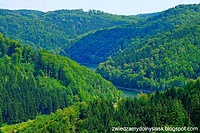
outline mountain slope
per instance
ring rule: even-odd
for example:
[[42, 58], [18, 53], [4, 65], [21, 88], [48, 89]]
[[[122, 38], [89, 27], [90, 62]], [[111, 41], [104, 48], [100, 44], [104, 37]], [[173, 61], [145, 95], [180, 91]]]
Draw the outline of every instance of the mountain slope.
[[[198, 102], [200, 99], [200, 81], [199, 77], [196, 81], [192, 81], [189, 85], [184, 88], [172, 88], [167, 90], [163, 92], [158, 92], [148, 95], [144, 94], [140, 94], [138, 99], [136, 98], [134, 99], [130, 98], [124, 99], [118, 103], [116, 107], [113, 107], [113, 103], [106, 99], [96, 100], [87, 104], [85, 103], [79, 103], [73, 106], [71, 106], [62, 110], [58, 110], [50, 115], [46, 116], [39, 116], [35, 119], [27, 122], [15, 125], [5, 126], [1, 129], [5, 132], [10, 132], [15, 130], [20, 133], [29, 132], [57, 132], [61, 133], [72, 132], [99, 132], [128, 131], [137, 132], [136, 130], [147, 132], [151, 132], [148, 129], [143, 129], [139, 128], [140, 126], [149, 127], [164, 127], [162, 128], [152, 128], [152, 133], [153, 131], [170, 132], [174, 132], [180, 130], [183, 132], [198, 132], [200, 127], [199, 116], [200, 118], [200, 103]], [[140, 129], [128, 128], [128, 127], [136, 127]], [[127, 127], [127, 128], [118, 128], [120, 127]], [[187, 128], [181, 128], [183, 127], [189, 127]]]
[[24, 121], [28, 119], [32, 119], [38, 114], [48, 114], [54, 111], [59, 108], [63, 108], [73, 104], [73, 103], [85, 101], [85, 102], [93, 100], [97, 98], [104, 98], [116, 101], [122, 96], [122, 93], [115, 88], [112, 83], [109, 82], [102, 78], [99, 74], [95, 74], [93, 71], [89, 70], [85, 67], [81, 66], [68, 58], [56, 55], [50, 54], [49, 52], [42, 50], [37, 51], [39, 52], [34, 51], [29, 47], [24, 47], [16, 41], [5, 38], [0, 34], [0, 102], [0, 110], [3, 122], [8, 124], [13, 123], [20, 122]]
[[[111, 57], [107, 62], [101, 63], [97, 69], [97, 73], [100, 73], [102, 76], [111, 81], [116, 85], [121, 86], [132, 88], [139, 88], [145, 90], [151, 90], [153, 91], [158, 90], [162, 90], [168, 88], [172, 86], [178, 86], [183, 87], [186, 83], [187, 79], [193, 78], [197, 78], [200, 74], [200, 60], [199, 56], [200, 52], [200, 27], [199, 18], [193, 20], [190, 24], [180, 25], [173, 29], [164, 33], [159, 33], [152, 38], [148, 39], [143, 42], [137, 42], [128, 49], [121, 51], [118, 55]], [[143, 46], [140, 48], [134, 47], [140, 45]]]
[[198, 5], [180, 5], [162, 12], [156, 14], [152, 16], [145, 20], [142, 20], [137, 23], [130, 25], [123, 26], [119, 26], [115, 28], [100, 30], [96, 32], [83, 37], [75, 42], [70, 47], [64, 48], [69, 57], [81, 63], [92, 63], [97, 64], [107, 60], [109, 56], [112, 56], [116, 54], [121, 50], [128, 48], [133, 45], [137, 48], [142, 47], [142, 45], [135, 45], [135, 42], [142, 42], [142, 41], [152, 37], [159, 33], [163, 33], [178, 26], [178, 25], [187, 24], [200, 17], [200, 4]]
[[40, 47], [46, 49], [53, 50], [58, 47], [69, 44], [69, 42], [77, 37], [82, 34], [86, 33], [90, 31], [121, 25], [128, 24], [135, 22], [139, 19], [135, 16], [124, 16], [114, 15], [106, 13], [100, 11], [92, 10], [85, 12], [82, 10], [61, 10], [48, 12], [44, 12], [31, 10], [8, 10], [0, 9], [0, 30], [5, 36], [13, 38], [23, 42], [23, 44], [27, 44], [31, 45], [36, 48]]

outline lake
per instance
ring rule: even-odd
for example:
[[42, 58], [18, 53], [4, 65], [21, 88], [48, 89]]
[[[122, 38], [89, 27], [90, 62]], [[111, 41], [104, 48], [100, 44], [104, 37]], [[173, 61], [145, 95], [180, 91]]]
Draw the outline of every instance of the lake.
[[[137, 96], [140, 92], [132, 90], [130, 91], [131, 90], [119, 89], [117, 86], [117, 88], [123, 92], [123, 97], [125, 98], [130, 96], [131, 97], [137, 97]], [[92, 70], [95, 72], [98, 66], [97, 64], [91, 64], [90, 64], [85, 63], [80, 65], [83, 65]]]
[[137, 97], [137, 95], [141, 92], [136, 91], [122, 90], [121, 90], [123, 93], [123, 97], [125, 98], [130, 96], [131, 97]]

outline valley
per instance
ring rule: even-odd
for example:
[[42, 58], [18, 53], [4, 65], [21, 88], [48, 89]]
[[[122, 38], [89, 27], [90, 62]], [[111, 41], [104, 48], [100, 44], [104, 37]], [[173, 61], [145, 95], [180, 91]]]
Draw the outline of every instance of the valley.
[[200, 33], [200, 4], [188, 4], [184, 5], [178, 5], [172, 8], [159, 12], [146, 14], [132, 15], [117, 15], [111, 14], [97, 10], [84, 11], [81, 9], [70, 10], [66, 9], [45, 12], [33, 10], [16, 10], [0, 9], [0, 125], [0, 132], [11, 133], [11, 132], [24, 133], [57, 133], [73, 133], [77, 132], [84, 133], [112, 132], [112, 127], [194, 127], [194, 132], [199, 132], [200, 126]]
[[141, 92], [130, 90], [132, 91], [128, 90], [120, 89], [123, 93], [123, 97], [125, 98], [130, 97], [134, 97], [132, 98], [137, 97], [137, 95]]
[[[140, 90], [134, 90], [130, 88], [126, 88], [115, 86], [116, 88], [122, 91], [124, 99], [125, 98], [130, 97], [128, 96], [135, 98], [133, 97], [137, 97], [137, 96], [140, 92]], [[81, 64], [87, 67], [89, 69], [95, 72], [98, 66], [99, 65], [91, 64]]]

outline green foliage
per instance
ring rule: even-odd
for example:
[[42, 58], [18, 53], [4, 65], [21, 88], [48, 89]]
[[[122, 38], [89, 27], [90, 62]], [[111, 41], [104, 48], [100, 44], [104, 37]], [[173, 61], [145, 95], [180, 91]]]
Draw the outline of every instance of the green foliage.
[[199, 117], [200, 119], [199, 113], [200, 107], [199, 103], [200, 99], [200, 78], [195, 81], [191, 81], [187, 87], [183, 88], [172, 88], [162, 92], [156, 92], [149, 95], [141, 94], [139, 98], [127, 98], [117, 102], [117, 106], [114, 107], [113, 102], [109, 100], [103, 99], [97, 99], [86, 104], [85, 102], [79, 103], [69, 107], [62, 110], [58, 110], [54, 113], [47, 116], [39, 116], [35, 119], [21, 124], [2, 127], [3, 131], [8, 131], [14, 129], [19, 133], [24, 132], [57, 132], [61, 133], [72, 132], [112, 132], [112, 127], [173, 127], [196, 127], [200, 128]]
[[[200, 74], [200, 67], [199, 69], [200, 60], [199, 56], [200, 52], [200, 37], [199, 39], [200, 33], [199, 19], [196, 19], [191, 22], [190, 25], [186, 24], [178, 26], [175, 28], [163, 33], [159, 33], [153, 37], [142, 42], [134, 42], [134, 45], [131, 46], [123, 51], [112, 57], [107, 61], [100, 64], [96, 71], [102, 75], [102, 76], [111, 81], [118, 86], [123, 86], [131, 88], [136, 88], [146, 90], [154, 91], [159, 90], [163, 90], [174, 86], [178, 87], [182, 87], [186, 85], [188, 79], [193, 79], [197, 78]], [[136, 47], [140, 45], [142, 47]]]
[[[114, 28], [110, 28], [102, 30], [99, 30], [95, 32], [83, 37], [72, 43], [70, 47], [65, 48], [66, 53], [73, 59], [81, 63], [89, 63], [98, 64], [107, 60], [109, 56], [114, 56], [121, 51], [125, 49], [133, 48], [138, 49], [142, 47], [147, 39], [155, 37], [155, 35], [159, 33], [162, 34], [179, 26], [185, 24], [189, 24], [195, 20], [198, 20], [200, 17], [200, 4], [198, 5], [181, 5], [171, 9], [158, 13], [151, 15], [144, 20], [141, 20], [136, 23], [131, 24], [122, 26], [118, 26]], [[157, 41], [162, 42], [162, 38], [161, 40], [159, 36]], [[125, 59], [128, 61], [130, 59]]]
[[103, 28], [107, 28], [119, 25], [129, 24], [138, 20], [137, 16], [124, 16], [114, 15], [106, 13], [100, 11], [92, 10], [85, 12], [82, 10], [62, 10], [47, 12], [46, 13], [38, 11], [30, 10], [8, 10], [0, 9], [0, 32], [9, 37], [20, 41], [24, 44], [32, 45], [32, 47], [37, 48], [44, 48], [52, 51], [53, 52], [59, 52], [61, 49], [59, 47], [66, 45], [68, 46], [70, 41], [74, 39], [80, 35], [85, 33]]
[[[7, 49], [0, 59], [0, 109], [3, 122], [9, 124], [24, 121], [28, 119], [32, 119], [38, 114], [49, 114], [59, 108], [63, 109], [63, 108], [73, 104], [73, 103], [83, 101], [90, 101], [95, 99], [104, 97], [109, 99], [113, 101], [117, 101], [122, 96], [121, 92], [116, 89], [113, 84], [103, 79], [101, 76], [69, 59], [69, 58], [51, 54], [49, 52], [42, 50], [37, 51], [39, 52], [34, 51], [29, 47], [22, 46], [16, 41], [5, 38], [0, 34], [1, 46], [2, 44], [6, 45], [6, 49]], [[0, 121], [1, 124], [1, 118]]]
[[0, 108], [0, 110], [0, 128], [3, 124], [2, 112]]
[[[149, 14], [141, 16], [144, 20], [135, 24], [136, 20], [134, 16], [120, 16], [108, 14], [98, 11], [92, 10], [88, 12], [84, 12], [81, 10], [63, 10], [45, 13], [37, 11], [19, 10], [20, 11], [0, 10], [0, 26], [0, 30], [8, 36], [14, 36], [24, 42], [34, 45], [38, 43], [38, 47], [50, 49], [67, 44], [66, 52], [77, 61], [86, 63], [97, 63], [107, 60], [106, 62], [100, 64], [97, 71], [107, 79], [119, 86], [138, 88], [153, 91], [157, 91], [152, 94], [139, 93], [138, 98], [131, 98], [121, 99], [122, 94], [109, 82], [105, 80], [98, 74], [96, 74], [66, 57], [51, 54], [44, 50], [35, 51], [30, 47], [22, 46], [19, 42], [5, 38], [0, 33], [0, 126], [5, 123], [10, 124], [15, 123], [22, 123], [10, 126], [3, 126], [1, 129], [5, 132], [25, 132], [29, 133], [34, 132], [57, 132], [61, 133], [72, 132], [111, 132], [112, 127], [161, 127], [168, 126], [177, 127], [194, 126], [200, 128], [200, 78], [195, 81], [189, 80], [199, 77], [200, 71], [199, 66], [200, 62], [199, 53], [200, 40], [199, 5], [181, 5], [157, 14]], [[76, 37], [76, 41], [69, 47], [69, 42]], [[34, 119], [23, 123], [22, 122], [29, 119]], [[64, 32], [63, 29], [69, 29]], [[100, 28], [108, 28], [103, 30]], [[165, 90], [160, 92], [157, 90]]]

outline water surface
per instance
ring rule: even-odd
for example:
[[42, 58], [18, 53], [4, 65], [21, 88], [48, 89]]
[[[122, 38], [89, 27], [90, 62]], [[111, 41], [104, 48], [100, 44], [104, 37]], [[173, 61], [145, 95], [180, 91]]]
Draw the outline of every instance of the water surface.
[[123, 92], [123, 96], [124, 98], [129, 97], [137, 97], [137, 95], [141, 92], [136, 91], [122, 90], [121, 91]]
[[[123, 92], [123, 97], [125, 98], [130, 96], [131, 97], [137, 97], [137, 96], [140, 92], [133, 90], [119, 89], [124, 87], [117, 87], [116, 85], [116, 89], [117, 88]], [[98, 66], [97, 64], [88, 64], [84, 63], [86, 64], [81, 64], [92, 70], [95, 72]]]

